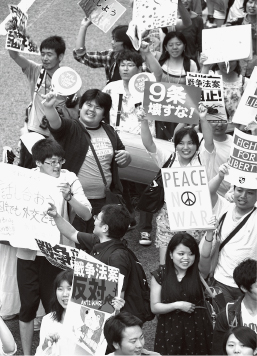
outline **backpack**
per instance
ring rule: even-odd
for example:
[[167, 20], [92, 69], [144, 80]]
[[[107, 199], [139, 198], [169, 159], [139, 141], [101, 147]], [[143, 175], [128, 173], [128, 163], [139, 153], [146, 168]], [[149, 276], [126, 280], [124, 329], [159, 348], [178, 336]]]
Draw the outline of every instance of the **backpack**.
[[153, 320], [155, 316], [151, 311], [150, 304], [150, 290], [144, 270], [141, 264], [138, 260], [134, 253], [121, 241], [120, 244], [116, 244], [109, 247], [105, 251], [102, 256], [101, 261], [106, 264], [109, 264], [109, 259], [111, 255], [114, 251], [118, 249], [127, 251], [130, 261], [131, 265], [131, 269], [127, 286], [125, 293], [125, 306], [120, 310], [123, 311], [129, 312], [140, 319], [144, 322]]

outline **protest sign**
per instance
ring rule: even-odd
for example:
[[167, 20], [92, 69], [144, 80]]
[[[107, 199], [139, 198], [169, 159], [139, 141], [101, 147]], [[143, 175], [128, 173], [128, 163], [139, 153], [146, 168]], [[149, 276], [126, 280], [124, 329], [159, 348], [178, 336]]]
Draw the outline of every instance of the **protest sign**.
[[86, 15], [91, 21], [91, 22], [105, 33], [109, 31], [110, 29], [122, 15], [127, 9], [118, 2], [119, 1], [113, 0], [82, 0], [77, 4], [82, 8]]
[[202, 89], [201, 96], [201, 103], [207, 108], [207, 112], [206, 119], [210, 122], [215, 122], [215, 123], [219, 122], [226, 123], [227, 121], [227, 117], [225, 108], [224, 97], [222, 76], [217, 76], [213, 77], [212, 75], [204, 75], [197, 73], [192, 73], [188, 72], [186, 78], [186, 84], [189, 86], [194, 86]]
[[247, 58], [251, 55], [251, 25], [223, 27], [215, 28], [211, 30], [207, 29], [202, 30], [202, 51], [208, 58], [203, 64], [210, 64], [222, 62], [227, 62], [231, 60], [236, 60], [240, 59]]
[[93, 355], [105, 354], [106, 345], [103, 334], [103, 327], [106, 320], [115, 311], [111, 303], [112, 299], [117, 296], [122, 286], [118, 286], [119, 278], [119, 269], [106, 265], [95, 260], [95, 262], [77, 258], [75, 264], [71, 298], [68, 304], [64, 321], [64, 330], [67, 336], [88, 352]]
[[53, 219], [45, 213], [49, 207], [49, 201], [58, 207], [63, 198], [57, 186], [56, 178], [35, 171], [12, 165], [0, 163], [0, 240], [8, 240], [12, 246], [17, 247], [28, 248], [36, 251], [38, 248], [35, 238], [55, 244], [59, 243], [60, 238], [60, 234]]
[[132, 42], [135, 49], [138, 50], [140, 47], [143, 33], [147, 30], [169, 26], [175, 26], [177, 21], [177, 0], [134, 0], [133, 5], [132, 21], [130, 22], [129, 27], [127, 34], [130, 38]]
[[257, 123], [257, 67], [255, 67], [250, 78], [250, 80], [248, 80], [247, 85], [234, 115], [232, 121], [234, 123], [244, 124], [247, 125], [253, 122]]
[[74, 269], [74, 265], [76, 257], [78, 257], [79, 251], [80, 250], [74, 247], [59, 244], [53, 245], [51, 243], [37, 239], [36, 240], [38, 247], [38, 249], [42, 252], [50, 263], [55, 266], [62, 269], [66, 270], [67, 268]]
[[133, 76], [129, 81], [128, 88], [129, 86], [129, 91], [132, 96], [136, 101], [136, 103], [142, 103], [144, 94], [145, 82], [148, 81], [154, 82], [156, 81], [155, 77], [152, 73], [142, 72], [144, 73], [139, 73]]
[[9, 5], [9, 8], [12, 15], [12, 24], [10, 28], [7, 33], [6, 42], [6, 49], [8, 49], [24, 53], [28, 53], [39, 54], [39, 50], [35, 44], [26, 34], [26, 29], [27, 25], [28, 15], [21, 10], [18, 6], [13, 5]]
[[233, 144], [231, 148], [230, 155], [228, 162], [229, 166], [229, 173], [224, 179], [234, 185], [239, 186], [245, 188], [257, 189], [257, 137], [255, 136], [246, 134], [237, 129], [234, 129]]
[[201, 89], [179, 84], [163, 83], [157, 82], [155, 83], [147, 81], [145, 84], [143, 105], [146, 113], [146, 118], [149, 120], [184, 123], [197, 124], [199, 121], [199, 116], [197, 110], [201, 95]]
[[199, 229], [210, 229], [210, 225], [208, 225], [208, 220], [212, 214], [212, 209], [208, 185], [208, 181], [206, 171], [204, 166], [198, 167], [191, 167], [168, 168], [162, 169], [162, 176], [169, 220], [171, 231], [183, 231]]
[[80, 89], [82, 85], [82, 81], [81, 78], [77, 72], [71, 68], [64, 66], [66, 67], [61, 67], [56, 70], [53, 75], [51, 81], [52, 89], [54, 92], [56, 94], [64, 96], [68, 96], [77, 93]]

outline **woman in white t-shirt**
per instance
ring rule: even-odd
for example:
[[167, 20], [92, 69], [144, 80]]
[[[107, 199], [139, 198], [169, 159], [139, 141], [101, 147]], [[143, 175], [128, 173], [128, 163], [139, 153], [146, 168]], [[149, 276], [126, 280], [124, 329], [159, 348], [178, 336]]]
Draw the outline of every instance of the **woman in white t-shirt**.
[[[201, 105], [199, 108], [201, 125], [203, 133], [205, 149], [199, 154], [198, 150], [199, 146], [199, 138], [193, 127], [185, 127], [177, 131], [174, 137], [175, 155], [172, 166], [175, 167], [196, 166], [203, 165], [206, 167], [207, 175], [211, 172], [214, 162], [215, 156], [215, 151], [213, 142], [212, 131], [206, 119], [207, 109]], [[156, 223], [157, 223], [155, 244], [160, 250], [160, 264], [164, 264], [165, 260], [165, 256], [168, 244], [175, 232], [170, 230], [167, 208], [165, 202], [157, 217]], [[172, 154], [172, 144], [170, 150], [163, 150], [154, 142], [148, 125], [148, 121], [144, 119], [144, 115], [141, 116], [141, 136], [143, 144], [160, 169]], [[190, 233], [196, 240], [200, 241], [205, 231], [196, 230], [190, 231]]]

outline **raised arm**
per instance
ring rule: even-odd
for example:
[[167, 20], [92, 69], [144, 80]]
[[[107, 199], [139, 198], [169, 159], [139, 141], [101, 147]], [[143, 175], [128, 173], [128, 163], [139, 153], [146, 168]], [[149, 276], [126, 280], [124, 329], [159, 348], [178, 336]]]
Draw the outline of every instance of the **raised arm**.
[[49, 93], [43, 96], [42, 101], [44, 108], [45, 115], [48, 121], [51, 128], [55, 129], [59, 129], [61, 126], [61, 119], [58, 113], [55, 108], [56, 100], [56, 95], [52, 92]]
[[207, 108], [202, 105], [200, 105], [199, 108], [199, 114], [202, 131], [204, 140], [204, 144], [207, 151], [211, 153], [214, 149], [213, 132], [211, 127], [209, 123], [206, 118], [207, 110]]
[[175, 28], [176, 26], [176, 30], [181, 30], [186, 28], [190, 26], [191, 26], [192, 22], [191, 19], [190, 14], [183, 4], [181, 0], [178, 0], [178, 11], [180, 15], [181, 19], [178, 19]]
[[85, 47], [85, 43], [86, 33], [88, 28], [92, 23], [86, 16], [82, 21], [80, 27], [78, 35], [76, 41], [75, 50], [77, 50], [81, 49]]
[[149, 49], [149, 45], [147, 42], [143, 41], [142, 41], [140, 49], [140, 53], [144, 60], [145, 60], [146, 64], [149, 69], [154, 75], [156, 79], [157, 82], [161, 81], [163, 72], [161, 67], [158, 61]]
[[212, 207], [214, 207], [216, 203], [218, 198], [217, 191], [221, 183], [224, 179], [224, 177], [227, 173], [228, 175], [228, 165], [226, 162], [219, 167], [219, 173], [209, 181], [209, 187], [211, 198], [212, 203]]
[[204, 62], [209, 58], [203, 53], [201, 53], [200, 58], [201, 73], [204, 74], [208, 74], [211, 66], [211, 64], [204, 64]]
[[145, 113], [142, 107], [138, 109], [138, 115], [137, 113], [138, 118], [141, 123], [141, 137], [143, 144], [147, 150], [148, 151], [152, 153], [155, 153], [156, 151], [156, 146], [153, 140], [152, 134], [151, 134], [148, 122], [145, 118]]
[[16, 51], [8, 50], [9, 54], [9, 55], [16, 63], [17, 64], [21, 67], [22, 70], [24, 70], [28, 67], [29, 63], [29, 60], [23, 56], [21, 55], [20, 54], [20, 53]]
[[57, 212], [56, 206], [51, 203], [49, 203], [50, 207], [47, 211], [47, 214], [53, 218], [60, 233], [66, 237], [70, 240], [76, 243], [78, 243], [77, 235], [78, 231], [67, 221], [60, 215]]

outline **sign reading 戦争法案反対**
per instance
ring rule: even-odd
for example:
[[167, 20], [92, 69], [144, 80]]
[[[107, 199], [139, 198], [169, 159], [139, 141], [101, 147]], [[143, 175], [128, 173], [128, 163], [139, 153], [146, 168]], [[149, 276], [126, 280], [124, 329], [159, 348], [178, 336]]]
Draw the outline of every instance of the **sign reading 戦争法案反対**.
[[194, 86], [202, 89], [201, 96], [201, 102], [207, 109], [206, 119], [210, 122], [215, 122], [215, 123], [219, 122], [226, 123], [227, 121], [227, 117], [224, 100], [223, 85], [222, 76], [188, 72], [186, 78], [186, 84], [190, 86]]
[[201, 89], [192, 87], [185, 85], [167, 83], [153, 82], [146, 81], [145, 84], [143, 105], [146, 113], [146, 118], [149, 120], [165, 121], [169, 122], [186, 123], [197, 124], [199, 121], [199, 115], [197, 110], [201, 95]]
[[39, 54], [39, 50], [35, 44], [26, 34], [26, 30], [28, 15], [21, 10], [18, 6], [14, 5], [9, 5], [10, 13], [12, 14], [12, 18], [10, 21], [11, 24], [9, 30], [7, 31], [6, 44], [6, 49], [20, 52], [27, 53]]
[[92, 23], [104, 32], [108, 32], [110, 29], [122, 15], [127, 9], [118, 2], [119, 1], [113, 0], [80, 0], [80, 2], [78, 3], [85, 13], [88, 18], [92, 21]]
[[212, 214], [212, 210], [207, 177], [206, 171], [204, 166], [194, 167], [180, 167], [176, 168], [174, 167], [162, 169], [162, 176], [165, 195], [165, 199], [169, 218], [170, 228], [173, 231], [180, 231], [200, 229], [210, 229], [210, 225], [208, 225], [208, 220]]
[[257, 137], [250, 135], [244, 133], [237, 129], [235, 129], [233, 139], [233, 144], [231, 148], [230, 155], [228, 162], [229, 166], [229, 172], [228, 176], [225, 176], [225, 180], [229, 182], [234, 185], [242, 187], [247, 188], [257, 189]]

